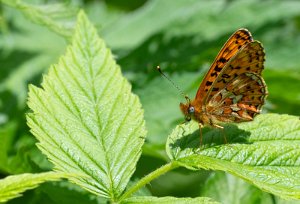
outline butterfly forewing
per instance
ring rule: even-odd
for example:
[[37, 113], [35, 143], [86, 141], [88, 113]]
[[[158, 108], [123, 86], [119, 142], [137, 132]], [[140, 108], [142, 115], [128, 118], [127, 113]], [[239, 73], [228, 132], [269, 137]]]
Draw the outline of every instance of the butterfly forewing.
[[260, 42], [256, 41], [249, 43], [245, 45], [237, 52], [235, 56], [232, 57], [224, 67], [217, 77], [213, 82], [211, 87], [208, 92], [203, 103], [206, 104], [213, 96], [227, 85], [231, 81], [235, 78], [244, 73], [251, 72], [260, 74], [264, 68], [263, 64], [265, 60], [264, 50]]
[[215, 80], [222, 70], [228, 61], [245, 45], [253, 41], [251, 34], [247, 29], [239, 29], [229, 38], [223, 47], [220, 51], [210, 68], [203, 80], [197, 92], [195, 99], [199, 105], [204, 103], [202, 102], [206, 100], [207, 93], [212, 87], [212, 85]]

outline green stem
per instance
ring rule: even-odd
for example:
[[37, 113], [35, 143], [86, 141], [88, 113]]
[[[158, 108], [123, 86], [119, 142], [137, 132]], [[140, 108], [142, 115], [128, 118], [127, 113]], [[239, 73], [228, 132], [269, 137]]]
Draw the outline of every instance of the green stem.
[[120, 202], [128, 197], [132, 194], [139, 190], [142, 187], [151, 181], [160, 176], [171, 170], [176, 168], [180, 166], [175, 162], [174, 161], [169, 163], [157, 169], [144, 177], [140, 180], [133, 186], [126, 191], [119, 199], [119, 203]]

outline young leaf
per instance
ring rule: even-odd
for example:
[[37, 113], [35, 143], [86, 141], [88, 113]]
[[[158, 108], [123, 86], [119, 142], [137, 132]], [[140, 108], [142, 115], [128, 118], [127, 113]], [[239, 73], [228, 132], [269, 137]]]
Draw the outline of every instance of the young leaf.
[[151, 204], [149, 203], [154, 204], [219, 204], [219, 202], [214, 201], [210, 198], [203, 197], [195, 198], [184, 198], [166, 197], [161, 197], [142, 196], [138, 197], [133, 197], [125, 200], [122, 204]]
[[115, 200], [121, 195], [135, 169], [135, 165], [141, 153], [141, 147], [144, 141], [145, 131], [142, 109], [138, 97], [131, 93], [131, 87], [127, 80], [121, 75], [121, 70], [114, 60], [110, 51], [98, 36], [95, 29], [88, 20], [83, 12], [80, 12], [72, 45], [67, 49], [67, 53], [60, 59], [58, 64], [51, 67], [48, 74], [44, 78], [42, 85], [43, 89], [30, 86], [28, 106], [34, 111], [27, 118], [31, 131], [39, 141], [39, 147], [53, 163], [58, 171], [75, 173], [80, 175], [70, 179], [75, 183], [95, 194]]
[[[299, 117], [285, 115], [269, 114], [264, 114], [257, 117], [253, 122], [243, 123], [236, 125], [232, 124], [226, 125], [224, 132], [215, 129], [207, 130], [209, 128], [204, 128], [204, 141], [202, 147], [199, 149], [199, 132], [197, 123], [192, 123], [178, 126], [173, 132], [168, 139], [167, 146], [167, 152], [170, 158], [177, 161], [181, 165], [193, 169], [209, 169], [226, 171], [232, 174], [240, 177], [262, 189], [284, 198], [300, 198], [300, 177], [299, 170], [300, 162], [299, 158], [300, 154], [300, 122]], [[224, 144], [223, 137], [225, 135], [229, 144]]]
[[65, 174], [53, 172], [46, 172], [48, 173], [30, 174], [28, 173], [19, 175], [9, 176], [1, 180], [0, 181], [0, 202], [4, 202], [22, 195], [20, 194], [27, 190], [32, 189], [36, 187], [41, 183], [48, 181], [55, 181], [68, 176]]

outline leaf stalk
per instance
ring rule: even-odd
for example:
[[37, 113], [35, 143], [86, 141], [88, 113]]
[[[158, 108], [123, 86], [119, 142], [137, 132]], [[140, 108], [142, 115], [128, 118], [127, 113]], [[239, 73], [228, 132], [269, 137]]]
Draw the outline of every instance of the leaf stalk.
[[162, 175], [174, 169], [179, 167], [179, 164], [175, 161], [173, 161], [164, 165], [152, 172], [147, 175], [140, 180], [133, 186], [126, 191], [119, 199], [119, 202], [127, 198], [131, 195], [137, 191], [142, 187], [153, 180]]

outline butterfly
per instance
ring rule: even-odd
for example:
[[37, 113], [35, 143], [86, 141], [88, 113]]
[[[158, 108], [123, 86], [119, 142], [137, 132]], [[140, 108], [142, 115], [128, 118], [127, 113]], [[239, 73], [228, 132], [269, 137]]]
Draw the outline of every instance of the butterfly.
[[[224, 129], [219, 123], [227, 123], [232, 122], [236, 123], [243, 122], [252, 121], [255, 116], [261, 112], [261, 106], [265, 103], [265, 99], [268, 94], [267, 87], [265, 82], [261, 75], [264, 68], [265, 54], [263, 47], [261, 43], [253, 40], [250, 32], [246, 29], [242, 28], [233, 33], [220, 51], [204, 78], [193, 101], [186, 97], [187, 103], [180, 103], [180, 108], [184, 115], [186, 120], [189, 121], [192, 119], [198, 122], [200, 130], [204, 125]], [[202, 144], [202, 131], [200, 141]]]

